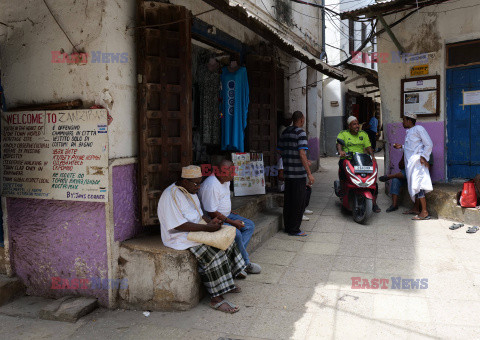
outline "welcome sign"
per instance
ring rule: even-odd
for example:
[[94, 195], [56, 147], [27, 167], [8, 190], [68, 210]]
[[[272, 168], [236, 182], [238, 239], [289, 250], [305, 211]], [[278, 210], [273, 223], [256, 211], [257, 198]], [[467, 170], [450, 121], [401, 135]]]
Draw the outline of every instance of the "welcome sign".
[[108, 202], [108, 145], [107, 110], [94, 110], [36, 111], [14, 112], [6, 112], [2, 114], [2, 141], [1, 145], [2, 157], [2, 195], [8, 197], [101, 202]]

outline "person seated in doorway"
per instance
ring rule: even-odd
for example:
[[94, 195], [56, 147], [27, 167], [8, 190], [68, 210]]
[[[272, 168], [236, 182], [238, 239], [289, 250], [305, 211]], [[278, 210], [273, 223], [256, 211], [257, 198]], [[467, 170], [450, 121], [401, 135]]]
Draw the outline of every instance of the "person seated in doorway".
[[235, 242], [225, 251], [203, 244], [187, 240], [187, 233], [197, 231], [214, 232], [220, 229], [222, 222], [217, 218], [211, 219], [207, 216], [202, 216], [199, 199], [197, 195], [202, 179], [201, 167], [196, 166], [183, 167], [180, 180], [166, 188], [161, 195], [158, 205], [157, 212], [160, 223], [161, 237], [165, 246], [179, 250], [189, 249], [195, 256], [198, 261], [198, 270], [200, 274], [201, 280], [211, 297], [210, 307], [228, 313], [238, 312], [239, 308], [224, 299], [223, 295], [229, 292], [236, 293], [240, 292], [240, 288], [235, 286], [234, 279], [246, 266], [242, 256]]
[[234, 226], [237, 230], [235, 240], [244, 260], [246, 264], [246, 270], [239, 273], [238, 278], [246, 278], [247, 274], [259, 274], [262, 268], [257, 264], [251, 262], [246, 248], [253, 234], [255, 226], [252, 221], [237, 214], [231, 211], [230, 184], [234, 177], [235, 173], [235, 169], [232, 162], [224, 159], [218, 165], [218, 172], [210, 176], [204, 181], [200, 187], [199, 194], [202, 205], [204, 210], [211, 218], [215, 218], [228, 225]]
[[404, 159], [403, 155], [398, 165], [400, 170], [400, 172], [393, 174], [378, 177], [381, 182], [386, 182], [390, 179], [392, 181], [390, 187], [390, 193], [392, 196], [392, 205], [388, 208], [386, 210], [387, 213], [398, 210], [398, 199], [400, 192], [401, 187], [407, 187], [407, 181], [406, 176]]
[[[336, 138], [345, 141], [345, 147], [338, 143], [336, 145], [338, 153], [341, 157], [338, 164], [339, 166], [340, 181], [345, 180], [346, 177], [344, 167], [344, 162], [347, 155], [345, 150], [355, 153], [368, 153], [371, 157], [373, 162], [376, 162], [374, 151], [371, 146], [368, 136], [365, 131], [360, 131], [359, 123], [357, 118], [351, 115], [347, 120], [348, 129], [341, 131]], [[373, 204], [372, 211], [379, 214], [382, 211], [376, 203], [378, 192], [378, 184], [373, 196]]]

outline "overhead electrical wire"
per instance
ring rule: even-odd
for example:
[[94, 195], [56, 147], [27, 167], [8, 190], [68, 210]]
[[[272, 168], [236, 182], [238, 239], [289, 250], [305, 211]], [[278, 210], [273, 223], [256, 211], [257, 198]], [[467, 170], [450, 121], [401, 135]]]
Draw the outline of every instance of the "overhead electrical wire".
[[301, 0], [289, 0], [292, 2], [301, 4], [306, 5], [313, 6], [311, 7], [321, 8], [334, 14], [339, 16], [341, 14], [339, 13], [334, 11], [324, 6], [308, 2]]

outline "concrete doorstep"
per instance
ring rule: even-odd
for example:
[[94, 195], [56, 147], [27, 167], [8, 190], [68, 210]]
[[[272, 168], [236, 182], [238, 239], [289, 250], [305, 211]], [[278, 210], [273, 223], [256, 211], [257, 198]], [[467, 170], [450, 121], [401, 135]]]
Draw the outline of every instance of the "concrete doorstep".
[[8, 303], [21, 296], [25, 294], [25, 288], [18, 278], [11, 278], [4, 275], [0, 275], [0, 306]]
[[63, 297], [52, 302], [39, 311], [39, 316], [41, 319], [58, 321], [75, 322], [80, 318], [88, 314], [97, 308], [97, 299], [93, 298], [66, 296], [68, 297]]
[[[119, 277], [128, 279], [128, 288], [119, 292], [119, 308], [159, 311], [189, 310], [198, 304], [203, 294], [203, 290], [197, 268], [197, 262], [193, 254], [187, 250], [180, 251], [165, 247], [162, 242], [159, 234], [130, 240], [123, 242], [120, 249], [119, 272]], [[278, 232], [282, 225], [282, 208], [268, 208], [259, 212], [255, 211], [259, 205], [257, 201], [242, 212], [257, 213], [252, 217], [247, 215], [255, 224], [255, 231], [246, 250], [251, 253]]]
[[68, 296], [57, 299], [52, 299], [35, 296], [23, 296], [10, 303], [0, 307], [0, 314], [16, 317], [35, 319], [40, 319], [58, 321], [69, 322], [73, 323], [82, 317], [88, 314], [97, 308], [98, 304], [95, 298], [80, 297]]

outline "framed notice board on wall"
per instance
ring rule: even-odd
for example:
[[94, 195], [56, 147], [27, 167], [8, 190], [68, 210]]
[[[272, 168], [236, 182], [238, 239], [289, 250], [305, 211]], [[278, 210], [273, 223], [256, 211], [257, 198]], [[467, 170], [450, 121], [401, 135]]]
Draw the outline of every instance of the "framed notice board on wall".
[[405, 112], [413, 112], [419, 117], [438, 116], [440, 113], [440, 75], [432, 76], [413, 78], [401, 79], [401, 117], [403, 118]]

